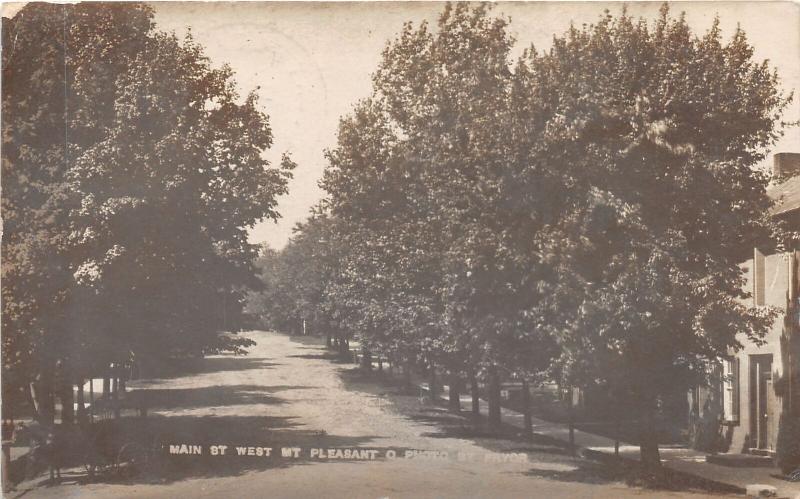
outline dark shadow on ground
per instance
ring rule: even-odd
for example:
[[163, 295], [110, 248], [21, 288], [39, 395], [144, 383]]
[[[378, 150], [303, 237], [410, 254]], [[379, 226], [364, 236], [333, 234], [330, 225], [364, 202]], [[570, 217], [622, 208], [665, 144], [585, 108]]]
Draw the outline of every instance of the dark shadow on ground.
[[575, 482], [591, 484], [603, 484], [620, 482], [625, 480], [625, 474], [614, 468], [593, 461], [585, 460], [581, 460], [573, 467], [561, 470], [555, 469], [547, 469], [547, 467], [537, 468], [535, 464], [529, 471], [525, 472], [526, 476], [536, 477], [565, 482]]
[[380, 372], [374, 371], [368, 372], [355, 367], [348, 369], [339, 369], [339, 375], [347, 389], [371, 394], [382, 400], [385, 407], [414, 421], [427, 425], [431, 429], [421, 435], [436, 438], [456, 438], [468, 440], [489, 451], [507, 453], [527, 453], [531, 468], [526, 475], [559, 481], [592, 484], [615, 483], [620, 482], [656, 490], [665, 490], [681, 492], [697, 492], [709, 494], [740, 493], [739, 488], [666, 469], [665, 474], [658, 478], [648, 477], [640, 468], [637, 462], [618, 459], [612, 456], [589, 452], [585, 457], [573, 455], [567, 443], [550, 437], [534, 434], [532, 438], [527, 438], [519, 428], [505, 424], [498, 430], [489, 430], [485, 417], [474, 418], [467, 410], [457, 414], [449, 412], [444, 401], [440, 404], [423, 403], [418, 395], [409, 394], [399, 378], [391, 376], [387, 371]]
[[[297, 422], [297, 417], [272, 417], [268, 415], [245, 415], [227, 416], [182, 414], [180, 409], [193, 410], [226, 406], [283, 404], [284, 400], [276, 394], [291, 390], [307, 389], [307, 386], [284, 384], [269, 386], [251, 384], [208, 386], [193, 388], [171, 388], [156, 379], [127, 393], [123, 400], [124, 406], [147, 407], [147, 417], [125, 417], [100, 421], [83, 430], [74, 425], [64, 428], [65, 444], [51, 457], [63, 470], [64, 483], [112, 482], [125, 484], [168, 483], [196, 478], [237, 476], [249, 472], [320, 462], [363, 462], [357, 456], [325, 461], [310, 455], [311, 448], [375, 450], [378, 458], [383, 459], [388, 449], [368, 446], [376, 437], [372, 435], [340, 436], [327, 434], [319, 429], [305, 427]], [[272, 365], [267, 358], [222, 356], [203, 359], [182, 359], [170, 368], [164, 379], [189, 378], [197, 374], [231, 371], [261, 370]], [[148, 456], [147, 464], [135, 474], [133, 465], [115, 469], [122, 447], [135, 447]], [[84, 467], [90, 450], [93, 456], [101, 456], [104, 464], [92, 478]], [[44, 467], [39, 467], [38, 480], [22, 483], [26, 490], [45, 484]], [[281, 447], [301, 448], [298, 457], [282, 456]], [[211, 455], [211, 446], [228, 445], [225, 455]], [[254, 455], [238, 455], [236, 447], [241, 447], [246, 454], [252, 446]], [[272, 448], [271, 455], [265, 455], [264, 447]], [[196, 448], [191, 446], [200, 446], [200, 454], [193, 452]], [[399, 453], [406, 449], [391, 448]]]
[[258, 358], [243, 356], [225, 355], [203, 358], [188, 358], [174, 359], [167, 363], [152, 366], [139, 378], [144, 382], [156, 384], [172, 379], [201, 374], [205, 374], [228, 371], [241, 371], [266, 369], [280, 364], [269, 362], [270, 358]]
[[[240, 416], [171, 416], [165, 417], [156, 415], [145, 418], [124, 418], [96, 423], [92, 431], [99, 435], [106, 428], [113, 441], [101, 439], [102, 445], [96, 445], [107, 464], [115, 461], [121, 448], [134, 442], [142, 449], [148, 449], [148, 467], [135, 471], [131, 468], [114, 469], [109, 466], [99, 470], [91, 479], [83, 467], [85, 452], [78, 440], [59, 459], [63, 472], [62, 483], [119, 483], [123, 484], [166, 483], [197, 478], [237, 476], [247, 472], [287, 467], [321, 460], [310, 456], [310, 448], [345, 448], [374, 449], [378, 458], [383, 458], [386, 449], [368, 446], [375, 436], [345, 436], [329, 435], [322, 431], [303, 428], [295, 422], [293, 417]], [[302, 449], [297, 457], [285, 457], [281, 455], [281, 447]], [[212, 455], [210, 448], [216, 445], [228, 445], [224, 455]], [[253, 455], [238, 455], [237, 448], [253, 447]], [[259, 457], [256, 447], [273, 449], [268, 457], [262, 449]], [[201, 454], [191, 454], [192, 446], [199, 446]], [[342, 458], [335, 460], [350, 462], [363, 460]], [[47, 481], [40, 478], [35, 484], [40, 485]]]
[[521, 430], [506, 424], [499, 430], [488, 429], [485, 418], [474, 419], [468, 411], [462, 411], [457, 414], [450, 412], [444, 404], [433, 404], [427, 398], [423, 403], [417, 393], [407, 391], [400, 379], [390, 376], [387, 371], [366, 373], [357, 367], [347, 369], [340, 369], [339, 374], [346, 388], [350, 390], [368, 393], [380, 398], [388, 409], [409, 419], [426, 425], [430, 430], [421, 435], [433, 438], [456, 438], [469, 440], [487, 450], [498, 452], [515, 452], [540, 453], [554, 455], [571, 456], [566, 444], [536, 434], [531, 440], [523, 439]]
[[306, 345], [312, 345], [310, 346], [325, 348], [325, 338], [317, 336], [309, 335], [289, 335], [290, 340], [296, 343]]
[[351, 365], [353, 364], [352, 360], [344, 357], [336, 353], [323, 353], [319, 354], [303, 354], [291, 355], [287, 357], [293, 358], [297, 358], [313, 360], [326, 360], [333, 363], [338, 364], [347, 364]]
[[306, 389], [306, 386], [281, 385], [272, 386], [250, 385], [226, 385], [219, 386], [179, 389], [164, 389], [150, 388], [133, 390], [126, 395], [125, 404], [134, 407], [145, 407], [149, 410], [167, 409], [211, 407], [254, 404], [283, 404], [283, 399], [268, 394], [287, 390]]

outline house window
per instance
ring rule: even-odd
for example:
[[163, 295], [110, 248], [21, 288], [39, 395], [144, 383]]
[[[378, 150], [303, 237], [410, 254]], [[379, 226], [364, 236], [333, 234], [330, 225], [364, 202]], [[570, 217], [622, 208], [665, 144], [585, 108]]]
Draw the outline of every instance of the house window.
[[730, 422], [739, 422], [739, 410], [740, 404], [739, 400], [740, 380], [739, 372], [740, 368], [740, 362], [738, 358], [724, 361], [723, 370], [723, 408], [725, 421]]

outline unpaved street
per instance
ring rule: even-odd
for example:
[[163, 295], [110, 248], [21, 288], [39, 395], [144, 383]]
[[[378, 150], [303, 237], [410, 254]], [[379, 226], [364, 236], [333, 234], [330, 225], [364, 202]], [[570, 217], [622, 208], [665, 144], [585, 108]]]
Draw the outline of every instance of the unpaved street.
[[[67, 474], [63, 484], [51, 487], [27, 483], [9, 497], [155, 497], [164, 498], [195, 497], [348, 498], [577, 497], [702, 497], [685, 492], [649, 492], [622, 484], [596, 463], [567, 456], [563, 449], [543, 443], [524, 444], [496, 438], [476, 438], [466, 419], [449, 415], [443, 409], [424, 404], [417, 396], [399, 395], [396, 388], [365, 377], [351, 365], [329, 359], [317, 340], [294, 340], [276, 333], [256, 332], [248, 333], [257, 343], [246, 357], [220, 356], [201, 359], [173, 374], [130, 384], [134, 394], [147, 400], [150, 419], [172, 444], [200, 445], [203, 455], [168, 455], [157, 477], [137, 478], [126, 481], [102, 480], [98, 483], [83, 484], [77, 472]], [[254, 455], [230, 456], [234, 446], [254, 447]], [[208, 456], [211, 445], [229, 445], [225, 456]], [[281, 447], [298, 447], [298, 457], [279, 457]], [[415, 453], [416, 458], [405, 458], [406, 451], [436, 451]], [[387, 450], [397, 452], [397, 459], [386, 459]], [[319, 453], [333, 458], [311, 457], [311, 449]], [[265, 447], [273, 449], [274, 455], [263, 456]], [[527, 462], [514, 462], [523, 454]], [[354, 453], [353, 449], [375, 451]]]

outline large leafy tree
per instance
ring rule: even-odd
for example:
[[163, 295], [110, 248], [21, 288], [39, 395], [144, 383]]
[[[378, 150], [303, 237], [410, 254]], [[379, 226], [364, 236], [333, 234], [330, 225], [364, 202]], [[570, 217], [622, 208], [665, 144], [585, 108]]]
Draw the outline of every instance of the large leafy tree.
[[326, 295], [325, 304], [340, 333], [355, 333], [364, 344], [410, 364], [417, 362], [421, 347], [415, 339], [421, 324], [427, 322], [424, 317], [430, 296], [417, 279], [426, 269], [412, 267], [415, 245], [420, 243], [409, 230], [409, 223], [416, 223], [411, 214], [420, 208], [413, 203], [414, 190], [409, 179], [414, 178], [413, 165], [403, 161], [402, 143], [396, 135], [396, 131], [380, 103], [373, 100], [365, 100], [357, 105], [353, 113], [340, 122], [337, 147], [327, 153], [329, 164], [322, 183], [329, 194], [325, 205], [335, 219], [333, 240], [339, 249], [338, 268]]
[[50, 376], [57, 370], [68, 383], [90, 372], [72, 372], [73, 368], [119, 362], [135, 354], [140, 360], [167, 353], [193, 353], [242, 347], [242, 343], [217, 333], [236, 328], [244, 287], [254, 282], [252, 263], [257, 249], [246, 242], [246, 229], [262, 218], [277, 218], [276, 197], [285, 192], [291, 161], [286, 158], [280, 168], [272, 167], [262, 156], [273, 140], [266, 115], [259, 108], [255, 94], [238, 95], [230, 68], [215, 69], [190, 37], [182, 42], [153, 28], [151, 8], [140, 4], [63, 6], [31, 4], [10, 20], [4, 20], [3, 83], [3, 208], [7, 231], [3, 243], [3, 366], [19, 383]]
[[[442, 331], [435, 344], [444, 362], [459, 372], [484, 368], [494, 389], [490, 389], [490, 422], [499, 423], [499, 372], [524, 375], [546, 369], [550, 344], [546, 332], [537, 326], [533, 312], [542, 300], [541, 272], [536, 235], [553, 210], [546, 201], [558, 195], [558, 185], [542, 175], [521, 185], [519, 181], [534, 170], [528, 163], [529, 133], [529, 111], [519, 97], [519, 87], [510, 66], [509, 52], [514, 40], [508, 33], [506, 19], [490, 17], [487, 6], [470, 7], [460, 4], [446, 6], [433, 33], [424, 24], [415, 29], [409, 24], [384, 53], [384, 59], [374, 78], [376, 91], [404, 142], [406, 162], [416, 162], [418, 173], [405, 182], [416, 186], [414, 204], [419, 209], [414, 218], [418, 227], [414, 254], [425, 254], [438, 274], [433, 291], [440, 304], [435, 320]], [[519, 356], [521, 344], [536, 355]]]
[[[84, 145], [97, 139], [100, 131], [85, 127], [69, 136], [66, 118], [66, 70], [82, 67], [95, 73], [95, 93], [106, 96], [113, 91], [115, 76], [143, 45], [151, 25], [147, 14], [142, 8], [79, 9], [82, 25], [106, 26], [95, 31], [66, 29], [67, 8], [37, 5], [23, 9], [12, 19], [3, 19], [3, 147], [2, 160], [4, 237], [2, 257], [3, 289], [3, 375], [4, 396], [10, 389], [34, 380], [41, 389], [41, 409], [46, 420], [52, 417], [52, 395], [54, 366], [60, 353], [67, 350], [74, 335], [68, 325], [72, 281], [69, 248], [69, 210], [78, 205], [66, 179], [68, 143]], [[127, 43], [122, 43], [109, 32], [108, 25], [126, 26]], [[102, 115], [105, 108], [84, 105], [83, 114], [94, 117]], [[71, 55], [72, 66], [67, 64], [67, 35], [76, 49]], [[81, 48], [93, 45], [97, 48], [97, 53]]]
[[769, 177], [756, 167], [780, 132], [777, 120], [789, 99], [781, 94], [777, 75], [765, 64], [752, 61], [753, 50], [740, 29], [724, 44], [717, 20], [703, 36], [693, 35], [683, 17], [672, 19], [665, 5], [653, 26], [625, 15], [602, 17], [598, 24], [572, 29], [554, 40], [553, 48], [547, 53], [530, 52], [525, 62], [529, 88], [542, 124], [531, 159], [557, 171], [567, 186], [569, 204], [552, 230], [545, 256], [558, 271], [559, 287], [554, 292], [557, 318], [551, 322], [563, 348], [561, 367], [567, 379], [580, 384], [601, 383], [623, 400], [642, 425], [641, 446], [643, 463], [659, 464], [654, 418], [659, 402], [701, 380], [709, 363], [740, 347], [735, 337], [740, 332], [757, 341], [767, 330], [773, 314], [745, 306], [744, 271], [738, 266], [754, 243], [768, 241], [774, 230], [767, 218], [770, 203], [765, 191]]

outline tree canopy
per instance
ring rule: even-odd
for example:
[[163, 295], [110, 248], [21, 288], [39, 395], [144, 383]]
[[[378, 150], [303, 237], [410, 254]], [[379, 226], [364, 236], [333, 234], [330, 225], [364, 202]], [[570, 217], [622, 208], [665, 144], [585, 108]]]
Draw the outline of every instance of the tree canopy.
[[176, 353], [199, 353], [224, 349], [237, 351], [247, 343], [218, 333], [237, 329], [245, 286], [257, 285], [252, 264], [257, 248], [248, 243], [246, 230], [264, 218], [277, 219], [276, 198], [285, 192], [293, 163], [286, 156], [281, 165], [271, 166], [263, 154], [272, 144], [272, 130], [255, 94], [239, 95], [230, 67], [214, 67], [190, 35], [183, 41], [154, 29], [151, 8], [143, 4], [107, 5], [31, 5], [25, 7], [12, 19], [3, 19], [3, 209], [5, 228], [3, 244], [3, 372], [22, 384], [52, 370], [55, 361], [85, 377], [96, 366], [127, 360], [132, 353], [140, 358]]
[[546, 53], [530, 52], [524, 62], [532, 95], [545, 95], [540, 108], [541, 136], [531, 160], [559, 169], [570, 190], [564, 193], [570, 202], [550, 236], [547, 250], [558, 269], [555, 296], [565, 300], [556, 306], [562, 318], [551, 325], [562, 346], [562, 371], [570, 378], [609, 384], [618, 394], [639, 405], [644, 431], [649, 435], [647, 417], [670, 392], [685, 390], [705, 377], [707, 366], [741, 347], [735, 336], [741, 333], [756, 341], [765, 335], [775, 312], [746, 305], [745, 272], [739, 265], [754, 245], [769, 241], [778, 230], [769, 218], [768, 175], [756, 167], [781, 131], [777, 119], [789, 100], [780, 90], [777, 74], [764, 63], [752, 62], [752, 49], [740, 29], [724, 44], [717, 19], [703, 36], [693, 36], [684, 18], [670, 19], [666, 5], [652, 27], [623, 13], [616, 17], [607, 14], [595, 25], [571, 29]]
[[[779, 243], [782, 229], [769, 217], [768, 174], [757, 167], [782, 131], [780, 117], [791, 98], [782, 92], [778, 74], [765, 62], [753, 61], [753, 49], [741, 29], [724, 41], [717, 19], [704, 34], [693, 34], [683, 16], [672, 17], [666, 4], [654, 22], [606, 12], [594, 24], [569, 28], [544, 52], [531, 47], [515, 62], [508, 57], [514, 43], [505, 18], [491, 16], [489, 6], [446, 5], [435, 27], [409, 24], [388, 44], [373, 78], [373, 92], [341, 121], [337, 146], [331, 150], [322, 185], [329, 194], [323, 204], [328, 233], [321, 244], [337, 254], [330, 272], [314, 274], [322, 293], [312, 305], [342, 319], [338, 326], [388, 356], [415, 363], [420, 357], [453, 372], [551, 379], [565, 385], [603, 388], [611, 396], [630, 404], [642, 426], [642, 452], [646, 463], [657, 463], [653, 415], [660, 401], [701, 381], [711, 364], [740, 348], [737, 333], [759, 342], [775, 317], [775, 310], [748, 307], [742, 263], [753, 245]], [[280, 255], [287, 263], [316, 230], [319, 213]]]

